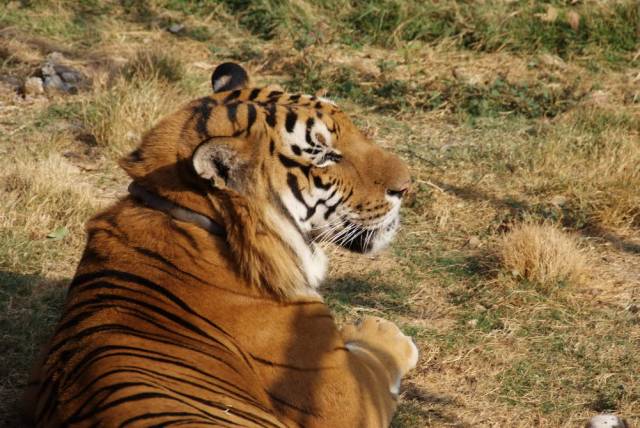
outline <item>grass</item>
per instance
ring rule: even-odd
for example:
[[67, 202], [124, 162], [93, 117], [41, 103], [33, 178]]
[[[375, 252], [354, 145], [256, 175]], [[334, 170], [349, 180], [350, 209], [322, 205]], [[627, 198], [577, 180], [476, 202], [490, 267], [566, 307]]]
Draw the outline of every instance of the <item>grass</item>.
[[499, 251], [503, 267], [507, 272], [535, 283], [547, 290], [559, 284], [579, 284], [589, 277], [588, 262], [583, 252], [579, 247], [576, 239], [556, 227], [547, 224], [521, 223], [512, 228], [501, 240]]
[[[158, 119], [189, 99], [208, 93], [211, 69], [222, 61], [240, 61], [252, 71], [258, 83], [281, 83], [291, 91], [320, 92], [336, 99], [368, 135], [409, 162], [415, 186], [403, 209], [403, 229], [392, 249], [372, 259], [332, 250], [332, 271], [322, 291], [340, 324], [368, 314], [390, 318], [415, 340], [422, 352], [418, 367], [406, 381], [393, 427], [442, 426], [580, 426], [595, 413], [612, 410], [634, 425], [640, 424], [639, 343], [640, 267], [640, 132], [637, 44], [638, 10], [634, 1], [486, 1], [482, 3], [379, 0], [261, 1], [197, 1], [109, 2], [55, 0], [0, 3], [0, 308], [2, 346], [0, 388], [2, 423], [15, 426], [15, 405], [35, 352], [58, 316], [64, 290], [84, 246], [84, 221], [123, 192], [128, 180], [115, 164]], [[94, 87], [76, 95], [24, 98], [4, 82], [29, 77], [52, 51], [62, 52], [66, 63], [91, 75]], [[185, 25], [176, 35], [166, 30], [174, 22]]]

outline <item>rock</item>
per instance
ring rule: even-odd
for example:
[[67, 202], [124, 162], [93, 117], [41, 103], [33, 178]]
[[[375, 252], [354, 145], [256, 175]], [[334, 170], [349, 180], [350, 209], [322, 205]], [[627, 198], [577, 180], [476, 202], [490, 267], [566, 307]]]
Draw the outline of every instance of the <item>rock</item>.
[[482, 244], [481, 240], [476, 236], [473, 236], [469, 238], [468, 243], [469, 247], [472, 248], [479, 248]]
[[567, 21], [570, 26], [574, 31], [578, 31], [579, 30], [580, 22], [580, 16], [577, 12], [573, 11], [569, 11], [566, 17]]
[[44, 93], [43, 80], [38, 77], [30, 77], [26, 79], [26, 80], [23, 86], [24, 94], [32, 96], [39, 95]]
[[170, 33], [175, 34], [177, 34], [181, 32], [185, 29], [185, 25], [180, 23], [174, 23], [167, 29]]
[[65, 58], [63, 54], [59, 52], [54, 51], [47, 55], [47, 61], [55, 64], [59, 64], [63, 62]]
[[543, 21], [551, 23], [555, 21], [558, 17], [558, 9], [557, 9], [551, 5], [549, 5], [548, 4], [546, 13], [538, 13], [534, 15]]
[[474, 70], [470, 70], [460, 67], [456, 67], [452, 69], [452, 75], [458, 80], [468, 85], [473, 86], [481, 86], [486, 85], [489, 79], [485, 76], [481, 74]]
[[57, 74], [52, 75], [44, 77], [44, 87], [49, 91], [55, 90], [59, 91], [68, 92], [68, 88], [62, 80]]
[[591, 418], [585, 426], [585, 428], [630, 428], [626, 421], [613, 414], [601, 414], [595, 416]]
[[567, 68], [567, 65], [559, 56], [550, 54], [543, 54], [539, 56], [540, 62], [541, 62], [547, 66], [558, 68], [563, 70]]
[[561, 208], [559, 207], [563, 207], [566, 204], [568, 200], [565, 196], [561, 195], [555, 195], [555, 196], [551, 198], [550, 203], [555, 206]]
[[90, 85], [90, 81], [84, 74], [79, 71], [68, 66], [56, 63], [63, 57], [61, 55], [57, 56], [51, 54], [48, 61], [40, 68], [40, 74], [44, 82], [44, 87], [48, 92], [55, 91], [70, 93], [75, 94], [81, 89], [87, 89]]

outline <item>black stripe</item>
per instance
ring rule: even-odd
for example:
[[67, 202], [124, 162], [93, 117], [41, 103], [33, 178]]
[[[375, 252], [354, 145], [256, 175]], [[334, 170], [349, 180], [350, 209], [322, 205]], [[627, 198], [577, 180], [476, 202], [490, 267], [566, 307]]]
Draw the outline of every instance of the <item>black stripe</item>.
[[[315, 186], [322, 189], [326, 191], [327, 190], [331, 188], [331, 183], [326, 183], [328, 184], [323, 183], [320, 177], [318, 176], [313, 175], [313, 182]], [[330, 199], [331, 197], [327, 198]]]
[[229, 121], [233, 123], [235, 123], [237, 119], [237, 111], [239, 103], [238, 102], [234, 102], [225, 106], [227, 110], [227, 116]]
[[255, 122], [257, 117], [257, 113], [256, 108], [253, 104], [249, 103], [250, 104], [246, 104], [248, 109], [247, 114], [247, 124], [246, 133], [248, 136], [251, 130], [251, 129]]
[[303, 152], [307, 153], [311, 155], [316, 155], [324, 151], [320, 148], [315, 145], [311, 148], [305, 148], [304, 147]]
[[296, 178], [294, 174], [288, 173], [287, 176], [287, 183], [293, 194], [295, 198], [299, 200], [305, 207], [309, 208], [303, 197], [301, 192]]
[[199, 250], [199, 246], [196, 240], [191, 234], [191, 233], [175, 222], [173, 221], [169, 221], [168, 224], [172, 230], [184, 237], [189, 243], [191, 246], [197, 250]]
[[283, 92], [281, 91], [271, 91], [267, 97], [270, 103], [277, 103], [282, 95], [283, 95]]
[[[183, 392], [170, 387], [166, 383], [161, 385], [161, 388], [177, 395], [207, 406], [222, 410], [224, 412], [228, 411], [235, 416], [240, 417], [255, 423], [259, 422], [271, 422], [259, 416], [246, 411], [241, 410], [232, 406], [227, 405], [222, 402], [209, 400]], [[112, 392], [100, 400], [97, 404], [101, 404], [107, 400], [113, 393], [126, 388], [134, 386], [147, 386], [156, 389], [160, 386], [152, 382], [121, 382], [100, 388], [90, 397], [89, 397], [76, 413], [76, 415], [90, 402], [103, 391], [107, 391]], [[217, 416], [202, 409], [197, 409], [211, 418], [232, 423], [231, 421], [221, 416]], [[187, 403], [177, 398], [171, 396], [167, 394], [165, 398]], [[103, 409], [111, 407], [110, 405], [119, 400], [115, 400], [104, 406]], [[195, 408], [192, 404], [190, 407]]]
[[292, 110], [288, 110], [285, 121], [285, 128], [288, 133], [292, 133], [295, 127], [295, 125], [298, 119], [298, 115], [293, 111]]
[[[248, 392], [242, 389], [236, 384], [230, 382], [207, 371], [203, 370], [169, 355], [158, 352], [135, 347], [120, 345], [106, 345], [95, 349], [85, 355], [80, 362], [75, 364], [70, 372], [70, 376], [64, 380], [63, 388], [73, 384], [83, 375], [87, 368], [101, 360], [114, 357], [131, 357], [180, 367], [197, 373], [203, 375], [208, 378], [213, 379], [237, 390], [239, 395], [245, 394], [250, 399], [254, 399]], [[132, 352], [123, 352], [125, 351], [133, 351], [142, 352], [143, 354]], [[107, 353], [111, 351], [116, 351], [118, 352]]]
[[301, 96], [300, 94], [290, 95], [289, 100], [293, 103], [294, 103], [298, 102]]
[[277, 112], [276, 106], [275, 104], [271, 104], [266, 107], [267, 112], [266, 119], [267, 124], [271, 127], [275, 129], [277, 122], [277, 116], [276, 112]]
[[249, 100], [252, 101], [257, 98], [261, 91], [261, 89], [259, 88], [254, 88], [251, 92], [250, 91]]
[[311, 166], [309, 165], [304, 165], [300, 163], [281, 154], [279, 154], [278, 157], [283, 166], [284, 166], [289, 169], [294, 168], [298, 168], [302, 171], [305, 176], [308, 176], [310, 171]]
[[[210, 348], [205, 351], [189, 345], [185, 343], [176, 342], [165, 337], [150, 333], [142, 332], [125, 325], [113, 323], [114, 324], [107, 324], [86, 328], [73, 336], [74, 342], [85, 339], [95, 334], [107, 332], [122, 333], [128, 336], [136, 337], [150, 341], [173, 346], [191, 351], [193, 353], [198, 353], [213, 359], [227, 366], [236, 373], [240, 374], [240, 371], [228, 362], [212, 354]], [[159, 355], [163, 355], [167, 357], [172, 357], [172, 355], [159, 353]]]
[[312, 146], [316, 145], [311, 136], [311, 130], [315, 123], [315, 118], [313, 117], [309, 117], [306, 122], [306, 127], [305, 138], [307, 143], [311, 146]]
[[[100, 407], [91, 409], [91, 411], [83, 415], [79, 415], [77, 410], [73, 415], [63, 422], [62, 426], [67, 426], [73, 423], [76, 423], [93, 417], [109, 409], [128, 403], [156, 398], [162, 398], [171, 401], [176, 401], [184, 404], [190, 407], [194, 407], [184, 400], [173, 397], [165, 393], [153, 392], [143, 392], [145, 393], [140, 393], [114, 400]], [[214, 415], [201, 409], [197, 409], [199, 410], [211, 418], [225, 422], [229, 422], [228, 420]]]
[[128, 366], [121, 366], [117, 368], [106, 372], [95, 378], [80, 391], [72, 397], [60, 402], [62, 404], [71, 402], [79, 398], [83, 395], [99, 381], [112, 375], [131, 373], [135, 373], [144, 375], [159, 381], [164, 381], [168, 379], [196, 387], [204, 390], [213, 394], [228, 394], [239, 400], [245, 400], [250, 404], [261, 410], [268, 412], [268, 409], [259, 402], [253, 397], [233, 384], [226, 382], [227, 384], [239, 389], [242, 393], [237, 392], [206, 380], [191, 376], [192, 378], [218, 389], [213, 389], [200, 383], [189, 381], [181, 377], [173, 376], [163, 372], [162, 373], [142, 367]]
[[[91, 278], [95, 279], [106, 276], [113, 277], [125, 281], [132, 282], [157, 292], [167, 298], [176, 305], [186, 312], [194, 316], [220, 332], [227, 337], [233, 340], [232, 336], [219, 326], [196, 312], [182, 300], [177, 296], [166, 289], [152, 282], [147, 279], [130, 273], [114, 270], [104, 270], [81, 276], [83, 280], [87, 278]], [[220, 342], [195, 326], [192, 326], [201, 332], [206, 336], [226, 347]], [[248, 363], [245, 355], [241, 353], [234, 342], [234, 346], [239, 354], [243, 356], [244, 360]], [[75, 282], [78, 277], [72, 282], [72, 286], [77, 286], [79, 282]], [[174, 317], [174, 315], [165, 311], [168, 317]], [[140, 302], [143, 307], [145, 302]], [[154, 309], [151, 305], [149, 309]]]
[[241, 92], [241, 90], [235, 90], [228, 95], [227, 95], [223, 101], [223, 104], [225, 104], [229, 102], [234, 100], [240, 96]]
[[196, 129], [201, 137], [205, 138], [209, 137], [208, 129], [207, 125], [213, 108], [217, 103], [216, 101], [208, 97], [201, 99], [199, 104], [193, 109], [194, 116], [197, 116]]
[[331, 214], [332, 214], [343, 201], [341, 197], [334, 205], [330, 206], [328, 206], [327, 210], [324, 215], [325, 220], [327, 220]]
[[[122, 422], [119, 426], [119, 428], [123, 428], [133, 423], [138, 421], [151, 419], [171, 417], [197, 417], [200, 419], [206, 420], [203, 415], [198, 413], [180, 412], [161, 412], [157, 413], [147, 413], [136, 416], [128, 419]], [[165, 424], [173, 421], [166, 421], [162, 423]]]
[[146, 248], [134, 246], [129, 247], [139, 253], [145, 256], [149, 257], [166, 265], [178, 272], [189, 277], [198, 281], [206, 285], [209, 283], [196, 275], [195, 275], [180, 268], [172, 262], [161, 255], [157, 253]]

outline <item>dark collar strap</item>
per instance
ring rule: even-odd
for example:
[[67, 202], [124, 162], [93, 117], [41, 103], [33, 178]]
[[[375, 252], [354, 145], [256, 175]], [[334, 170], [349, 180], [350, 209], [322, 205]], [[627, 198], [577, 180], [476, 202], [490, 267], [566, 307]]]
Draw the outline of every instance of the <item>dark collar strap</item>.
[[134, 181], [128, 187], [129, 193], [149, 207], [166, 213], [177, 220], [187, 222], [195, 225], [207, 231], [212, 234], [222, 236], [226, 235], [224, 228], [219, 224], [215, 222], [208, 217], [178, 205], [160, 196], [148, 191]]

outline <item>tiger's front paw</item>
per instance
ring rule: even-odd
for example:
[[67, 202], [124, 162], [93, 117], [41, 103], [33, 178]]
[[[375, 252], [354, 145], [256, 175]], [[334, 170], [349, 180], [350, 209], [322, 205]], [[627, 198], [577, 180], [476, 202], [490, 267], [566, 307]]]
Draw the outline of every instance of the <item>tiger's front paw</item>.
[[363, 348], [373, 353], [386, 365], [394, 365], [398, 371], [399, 377], [403, 376], [410, 370], [416, 366], [418, 359], [418, 349], [411, 338], [403, 334], [400, 330], [393, 322], [376, 317], [366, 317], [357, 323], [344, 326], [341, 332], [347, 348], [351, 350], [355, 348]]

